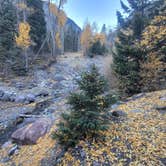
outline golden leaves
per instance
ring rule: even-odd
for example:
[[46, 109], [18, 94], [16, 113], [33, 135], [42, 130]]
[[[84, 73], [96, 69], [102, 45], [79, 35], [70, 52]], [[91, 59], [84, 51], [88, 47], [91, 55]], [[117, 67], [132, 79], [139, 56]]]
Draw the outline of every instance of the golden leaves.
[[92, 40], [92, 29], [90, 24], [88, 23], [84, 28], [84, 29], [81, 35], [81, 44], [83, 47], [84, 51], [86, 51], [90, 46], [90, 44]]
[[19, 36], [17, 36], [15, 37], [16, 41], [16, 44], [20, 47], [24, 49], [26, 49], [31, 45], [30, 34], [29, 36], [30, 30], [30, 26], [26, 21], [25, 23], [23, 22], [19, 24]]
[[52, 14], [57, 17], [57, 21], [59, 26], [62, 27], [64, 26], [67, 20], [67, 18], [66, 13], [62, 10], [58, 9], [56, 5], [51, 3], [50, 2], [50, 6], [49, 7]]
[[95, 34], [93, 38], [93, 42], [101, 41], [100, 42], [102, 43], [100, 44], [105, 44], [106, 42], [106, 35], [102, 33], [99, 33]]
[[[154, 48], [156, 44], [160, 43], [160, 41], [164, 40], [164, 39], [166, 35], [166, 30], [165, 26], [166, 20], [166, 16], [156, 16], [152, 21], [150, 25], [146, 27], [144, 33], [142, 35], [141, 46], [145, 47], [149, 49], [153, 49]], [[164, 46], [164, 43], [163, 44]]]
[[[166, 117], [157, 112], [154, 108], [155, 105], [166, 105], [166, 102], [160, 100], [159, 96], [166, 95], [166, 91], [158, 91], [160, 92], [155, 92], [147, 94], [143, 97], [134, 101], [129, 102], [120, 106], [118, 109], [122, 109], [124, 111], [128, 114], [128, 120], [121, 123], [111, 123], [109, 130], [101, 133], [102, 136], [106, 136], [104, 141], [91, 141], [87, 139], [84, 142], [83, 140], [79, 142], [78, 146], [83, 148], [86, 154], [86, 157], [84, 161], [86, 165], [93, 165], [93, 162], [96, 161], [103, 164], [107, 162], [113, 165], [123, 166], [129, 160], [131, 160], [130, 166], [155, 165], [163, 165], [159, 159], [160, 158], [165, 158], [166, 150], [165, 144], [165, 140], [166, 134], [160, 130], [166, 125]], [[59, 165], [61, 166], [65, 163], [67, 165], [71, 163], [66, 161], [70, 158], [63, 157], [62, 161], [64, 162]], [[138, 113], [134, 113], [131, 111], [136, 109], [142, 110]], [[74, 154], [71, 158], [71, 162], [76, 160]], [[123, 154], [123, 157], [117, 157], [121, 154]]]
[[60, 11], [57, 16], [58, 20], [58, 24], [61, 26], [59, 27], [63, 27], [65, 24], [67, 20], [67, 17], [65, 12], [61, 10]]
[[[128, 102], [122, 105], [120, 105], [118, 109], [125, 111], [127, 114], [128, 120], [118, 123], [111, 122], [110, 127], [108, 131], [101, 132], [101, 136], [105, 138], [103, 141], [94, 141], [86, 139], [79, 142], [78, 147], [82, 148], [86, 155], [84, 161], [85, 165], [89, 166], [94, 164], [94, 160], [102, 164], [108, 163], [115, 166], [125, 165], [127, 160], [131, 160], [130, 166], [155, 165], [162, 165], [160, 158], [166, 158], [166, 146], [165, 142], [166, 134], [163, 129], [165, 129], [166, 123], [166, 114], [160, 114], [155, 108], [156, 105], [161, 106], [166, 106], [166, 101], [159, 98], [166, 95], [166, 90], [158, 91], [159, 92], [148, 93], [143, 97], [133, 101]], [[49, 134], [44, 137], [39, 139], [37, 145], [33, 145], [21, 146], [19, 153], [11, 158], [11, 161], [17, 165], [21, 164], [25, 166], [33, 165], [34, 166], [38, 166], [43, 158], [47, 158], [49, 150], [55, 148], [55, 141], [51, 139], [51, 134], [54, 130], [55, 132], [56, 124], [52, 129]], [[61, 160], [59, 166], [66, 166], [70, 165], [75, 166], [80, 166], [81, 164], [79, 157], [74, 155], [71, 149], [69, 149]], [[141, 110], [141, 113], [133, 113], [133, 110]], [[122, 153], [124, 157], [119, 157]], [[0, 149], [0, 156], [2, 152]]]
[[54, 14], [56, 17], [58, 13], [58, 9], [56, 5], [51, 3], [50, 2], [49, 8], [53, 15]]
[[58, 48], [60, 49], [62, 46], [60, 35], [60, 33], [58, 31], [55, 36], [55, 40]]

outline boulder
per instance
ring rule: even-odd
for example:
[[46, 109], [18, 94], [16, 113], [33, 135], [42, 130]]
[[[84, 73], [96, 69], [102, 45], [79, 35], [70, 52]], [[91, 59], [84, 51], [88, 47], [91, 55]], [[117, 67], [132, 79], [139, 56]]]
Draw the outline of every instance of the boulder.
[[13, 141], [19, 144], [24, 144], [22, 145], [31, 144], [36, 144], [37, 140], [41, 137], [45, 135], [49, 130], [51, 126], [51, 120], [46, 118], [41, 118], [43, 119], [39, 119], [35, 121], [35, 122], [28, 125], [17, 130], [13, 133], [11, 137]]

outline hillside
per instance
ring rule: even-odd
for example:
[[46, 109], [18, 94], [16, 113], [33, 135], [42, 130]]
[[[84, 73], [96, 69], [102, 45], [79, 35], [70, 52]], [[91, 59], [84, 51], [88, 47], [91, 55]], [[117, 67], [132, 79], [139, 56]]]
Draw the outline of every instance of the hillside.
[[0, 151], [1, 161], [0, 161], [2, 166], [8, 166], [13, 164], [18, 165], [22, 165], [26, 166], [33, 165], [44, 165], [42, 166], [50, 165], [48, 166], [59, 165], [63, 166], [66, 165], [109, 165], [135, 165], [159, 165], [164, 166], [166, 164], [165, 157], [166, 159], [165, 142], [165, 126], [166, 118], [165, 114], [166, 102], [166, 91], [164, 90], [156, 92], [148, 93], [143, 93], [139, 95], [134, 96], [130, 98], [125, 102], [119, 105], [114, 105], [110, 111], [110, 112], [118, 110], [119, 114], [119, 117], [110, 116], [110, 128], [108, 132], [102, 132], [103, 136], [106, 136], [105, 140], [101, 141], [94, 142], [94, 140], [89, 141], [85, 140], [81, 140], [77, 147], [73, 149], [70, 149], [66, 152], [62, 151], [62, 150], [51, 137], [52, 131], [56, 130], [56, 125], [53, 126], [48, 134], [42, 138], [38, 140], [37, 144], [35, 145], [20, 146], [16, 153], [12, 157], [7, 157], [8, 151], [13, 145], [4, 146]]

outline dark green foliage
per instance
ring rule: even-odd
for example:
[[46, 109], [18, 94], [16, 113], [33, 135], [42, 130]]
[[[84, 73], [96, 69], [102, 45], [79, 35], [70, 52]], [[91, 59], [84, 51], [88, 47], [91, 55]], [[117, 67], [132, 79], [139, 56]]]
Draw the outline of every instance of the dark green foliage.
[[28, 19], [28, 21], [31, 27], [30, 35], [32, 40], [34, 43], [33, 50], [36, 52], [41, 47], [42, 43], [46, 36], [46, 25], [44, 15], [43, 6], [43, 2], [40, 0], [27, 0], [27, 3], [28, 7], [33, 9], [33, 10], [29, 16]]
[[142, 15], [144, 11], [150, 3], [150, 0], [127, 0], [131, 9], [132, 12], [142, 12]]
[[105, 24], [103, 24], [101, 31], [101, 33], [106, 35], [107, 31], [107, 29]]
[[119, 27], [123, 27], [125, 24], [124, 18], [123, 17], [121, 13], [122, 12], [117, 11], [116, 16], [117, 14], [118, 25]]
[[116, 51], [113, 55], [113, 68], [119, 80], [120, 86], [120, 90], [126, 94], [131, 95], [140, 92], [140, 87], [139, 83], [140, 79], [139, 72], [140, 68], [139, 59], [140, 61], [143, 57], [143, 52], [141, 52], [140, 48], [137, 48], [132, 42], [133, 38], [132, 35], [126, 35], [122, 32], [120, 31], [119, 30], [118, 35], [120, 42], [119, 41], [115, 43]]
[[122, 0], [120, 0], [121, 6], [123, 10], [127, 13], [131, 12], [130, 11], [129, 7], [128, 6], [124, 4]]
[[89, 56], [92, 57], [96, 55], [105, 55], [107, 53], [107, 49], [104, 43], [103, 45], [98, 39], [96, 42], [92, 43], [91, 47], [89, 49]]
[[124, 20], [120, 12], [117, 12], [118, 25], [118, 29], [117, 36], [118, 40], [119, 41], [115, 42], [116, 51], [114, 51], [113, 59], [114, 65], [113, 63], [113, 68], [116, 74], [120, 84], [120, 90], [126, 95], [132, 95], [141, 91], [140, 74], [141, 67], [140, 67], [145, 57], [145, 55], [144, 51], [140, 48], [139, 44], [142, 36], [142, 33], [147, 25], [148, 25], [148, 16], [145, 11], [147, 10], [147, 7], [150, 1], [148, 0], [128, 0], [128, 1], [130, 8], [128, 7], [121, 1], [122, 8], [123, 8], [125, 13], [129, 16], [125, 19]]
[[77, 52], [79, 49], [79, 43], [80, 31], [76, 30], [72, 25], [70, 26], [68, 26], [66, 32], [65, 30], [64, 39], [64, 46], [65, 52]]
[[17, 22], [16, 11], [11, 0], [7, 0], [3, 1], [0, 1], [0, 68], [3, 69], [5, 65], [6, 67], [7, 65], [11, 67], [16, 60], [17, 58], [17, 54], [14, 54], [17, 52], [17, 48], [15, 46], [16, 25]]
[[80, 91], [79, 93], [72, 93], [69, 98], [68, 102], [71, 106], [71, 111], [70, 113], [66, 113], [62, 115], [63, 121], [59, 123], [59, 127], [57, 132], [55, 134], [54, 132], [54, 137], [58, 139], [61, 144], [66, 147], [75, 146], [80, 139], [83, 139], [88, 136], [92, 138], [93, 137], [100, 133], [99, 132], [107, 129], [108, 122], [106, 119], [106, 114], [108, 110], [108, 108], [110, 104], [115, 102], [115, 98], [110, 95], [104, 95], [106, 88], [106, 82], [103, 76], [100, 76], [99, 72], [95, 66], [92, 66], [90, 70], [90, 71], [82, 73], [81, 78], [81, 79], [77, 81], [78, 85], [79, 85]]

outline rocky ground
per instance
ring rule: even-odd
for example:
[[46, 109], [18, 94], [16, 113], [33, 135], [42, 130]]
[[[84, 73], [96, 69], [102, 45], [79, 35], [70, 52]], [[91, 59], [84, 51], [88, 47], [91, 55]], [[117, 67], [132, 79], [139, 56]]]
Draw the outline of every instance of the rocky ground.
[[[84, 70], [88, 70], [89, 66], [94, 63], [100, 68], [101, 73], [105, 73], [107, 57], [104, 58], [100, 57], [93, 59], [83, 57], [78, 54], [68, 54], [59, 58], [57, 63], [52, 65], [48, 70], [37, 70], [32, 77], [22, 77], [12, 80], [8, 84], [0, 82], [0, 87], [0, 146], [0, 165], [5, 166], [40, 166], [53, 166], [57, 165], [62, 166], [86, 166], [90, 165], [94, 166], [127, 165], [134, 166], [141, 165], [147, 165], [162, 166], [166, 165], [165, 129], [166, 115], [165, 117], [166, 105], [166, 90], [145, 94], [143, 93], [130, 98], [125, 102], [113, 105], [110, 111], [110, 129], [108, 132], [100, 133], [106, 138], [103, 142], [101, 140], [97, 142], [85, 140], [80, 141], [79, 145], [74, 149], [69, 149], [66, 153], [51, 137], [52, 131], [56, 131], [56, 124], [59, 120], [59, 117], [62, 112], [68, 110], [68, 106], [66, 104], [66, 98], [71, 91], [75, 91], [77, 87], [74, 80], [79, 77], [80, 72]], [[11, 135], [16, 143], [10, 141]]]
[[61, 112], [66, 111], [67, 107], [66, 102], [66, 98], [70, 92], [75, 91], [77, 87], [75, 79], [79, 78], [81, 72], [88, 69], [92, 64], [96, 64], [101, 71], [101, 73], [105, 73], [105, 60], [107, 57], [104, 58], [99, 56], [99, 57], [93, 59], [91, 58], [84, 57], [79, 53], [69, 53], [58, 58], [58, 62], [53, 64], [47, 69], [37, 69], [33, 75], [25, 77], [18, 77], [7, 82], [0, 82], [0, 136], [1, 134], [0, 143], [0, 147], [11, 138], [12, 133], [18, 129], [23, 127], [40, 119], [48, 119], [53, 122], [58, 119]]

